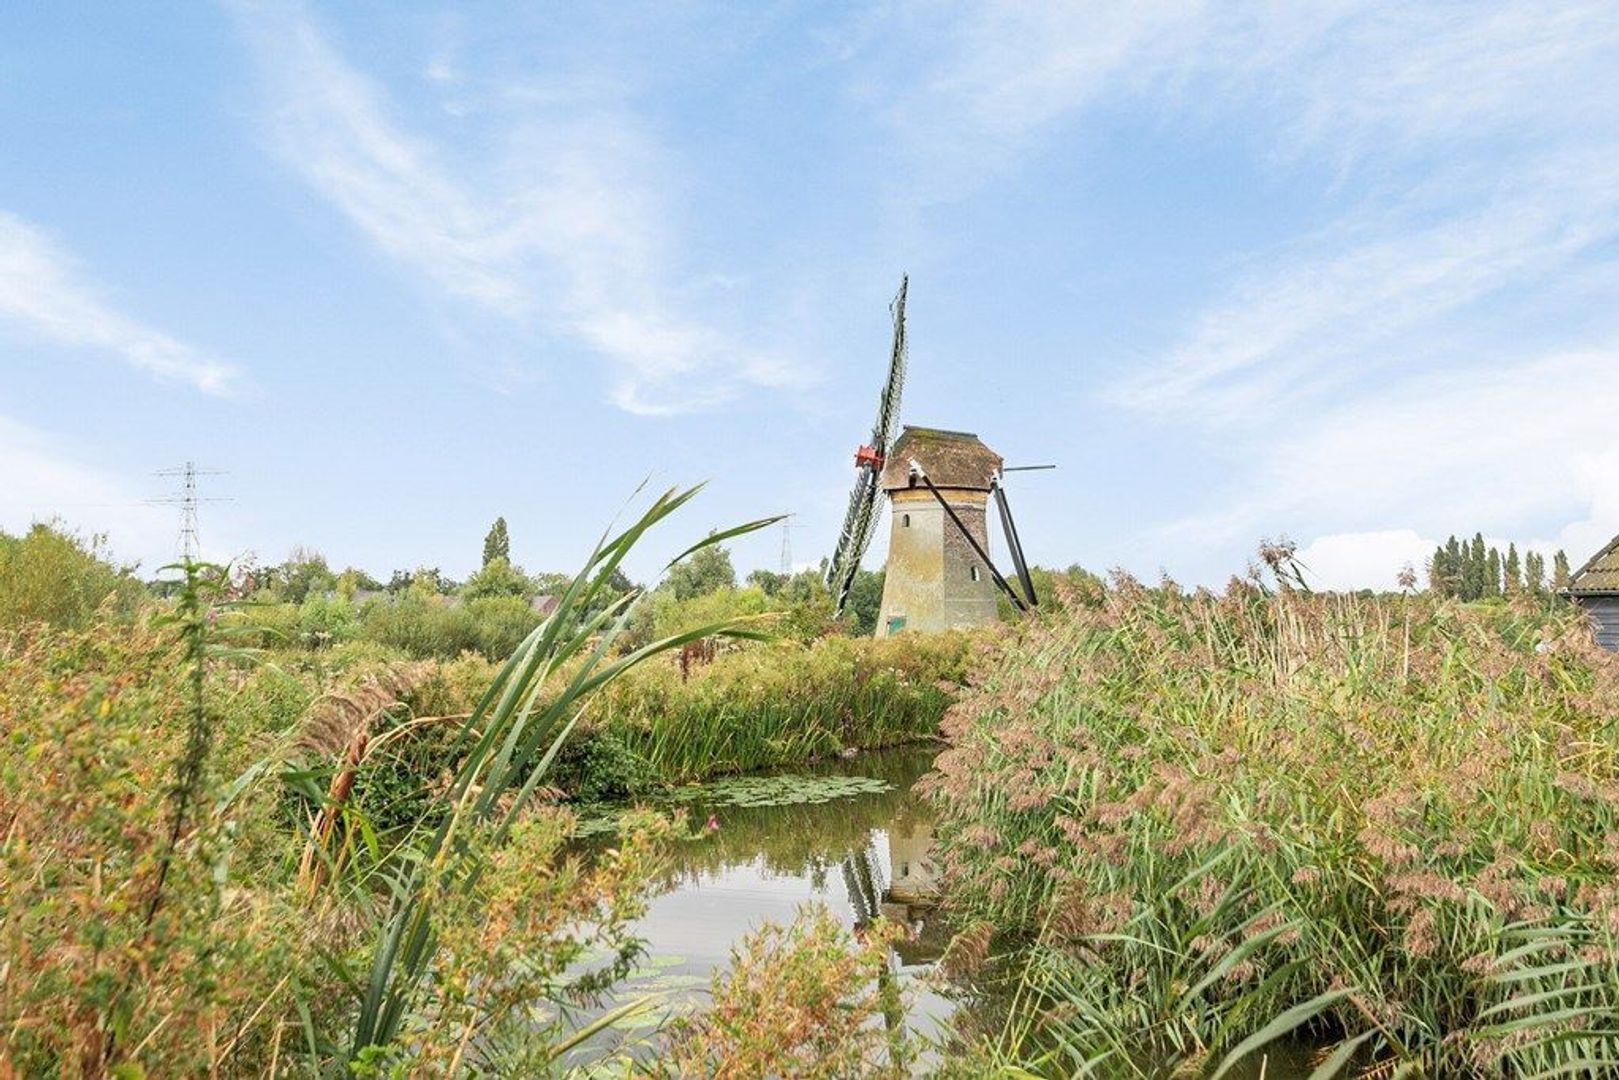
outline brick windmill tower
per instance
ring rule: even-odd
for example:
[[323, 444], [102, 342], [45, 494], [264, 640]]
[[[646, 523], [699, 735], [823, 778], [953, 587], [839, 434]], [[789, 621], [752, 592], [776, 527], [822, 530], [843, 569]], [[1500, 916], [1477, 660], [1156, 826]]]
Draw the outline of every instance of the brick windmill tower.
[[[877, 636], [885, 636], [903, 630], [932, 631], [994, 622], [997, 617], [996, 589], [1005, 592], [1019, 612], [1035, 606], [1035, 594], [1001, 481], [1004, 460], [972, 433], [906, 425], [897, 440], [893, 439], [906, 364], [905, 306], [909, 280], [903, 280], [893, 304], [894, 334], [888, 375], [870, 442], [856, 451], [857, 480], [836, 551], [828, 566], [827, 584], [839, 614], [874, 531], [878, 490], [887, 493], [892, 507], [892, 527]], [[989, 556], [988, 505], [994, 499], [1022, 595], [995, 568]]]

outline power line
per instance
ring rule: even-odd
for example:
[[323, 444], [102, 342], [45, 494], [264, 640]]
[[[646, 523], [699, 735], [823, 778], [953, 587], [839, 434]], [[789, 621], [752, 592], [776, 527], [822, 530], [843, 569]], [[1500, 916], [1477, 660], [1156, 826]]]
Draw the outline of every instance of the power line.
[[198, 522], [198, 506], [203, 503], [214, 503], [232, 501], [227, 497], [199, 497], [197, 489], [197, 477], [202, 476], [221, 476], [226, 474], [220, 471], [197, 469], [193, 462], [187, 461], [183, 466], [157, 471], [154, 476], [179, 479], [179, 490], [167, 496], [146, 500], [148, 504], [176, 506], [180, 508], [180, 526], [177, 545], [181, 558], [187, 561], [196, 560], [200, 550]]

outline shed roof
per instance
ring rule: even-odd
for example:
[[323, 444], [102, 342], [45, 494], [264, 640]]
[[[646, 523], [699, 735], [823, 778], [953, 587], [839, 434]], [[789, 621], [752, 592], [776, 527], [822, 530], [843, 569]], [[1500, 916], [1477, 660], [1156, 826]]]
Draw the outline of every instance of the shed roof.
[[1619, 536], [1616, 536], [1579, 569], [1572, 577], [1567, 592], [1569, 596], [1619, 594]]
[[906, 425], [888, 455], [881, 479], [884, 490], [891, 491], [911, 487], [910, 471], [912, 462], [916, 462], [936, 487], [988, 491], [991, 480], [1001, 471], [1003, 459], [972, 433]]

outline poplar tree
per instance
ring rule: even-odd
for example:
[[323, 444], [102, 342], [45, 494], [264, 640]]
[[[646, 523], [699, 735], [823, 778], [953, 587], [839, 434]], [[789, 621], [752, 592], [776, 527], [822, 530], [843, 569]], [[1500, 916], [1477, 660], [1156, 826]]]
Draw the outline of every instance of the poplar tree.
[[1503, 569], [1504, 577], [1504, 590], [1506, 595], [1514, 597], [1523, 591], [1521, 564], [1519, 554], [1514, 543], [1509, 543], [1508, 549]]
[[1560, 549], [1554, 554], [1552, 585], [1554, 590], [1560, 593], [1567, 589], [1571, 581], [1571, 574], [1568, 560], [1565, 552]]
[[1499, 551], [1493, 546], [1488, 549], [1484, 579], [1483, 597], [1496, 597], [1500, 595], [1502, 590], [1502, 561]]
[[482, 565], [487, 566], [497, 558], [510, 562], [509, 541], [507, 526], [503, 516], [497, 518], [484, 538]]
[[1528, 591], [1532, 596], [1538, 598], [1543, 595], [1545, 587], [1545, 565], [1543, 555], [1535, 551], [1531, 550], [1525, 553], [1524, 561], [1525, 571], [1525, 584]]
[[1467, 580], [1464, 588], [1463, 599], [1471, 601], [1478, 600], [1486, 594], [1485, 580], [1487, 572], [1487, 556], [1486, 547], [1481, 533], [1476, 533], [1469, 547], [1467, 569]]

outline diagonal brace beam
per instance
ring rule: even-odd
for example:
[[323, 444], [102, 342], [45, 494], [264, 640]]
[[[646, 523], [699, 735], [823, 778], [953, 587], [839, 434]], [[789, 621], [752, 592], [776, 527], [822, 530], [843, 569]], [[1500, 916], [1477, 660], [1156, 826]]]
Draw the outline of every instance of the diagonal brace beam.
[[995, 567], [989, 556], [931, 480], [925, 473], [917, 472], [920, 478], [942, 507], [946, 514], [961, 532], [975, 553], [989, 571], [994, 581], [1009, 598], [1019, 612], [1027, 612], [1027, 606], [1024, 601]]

